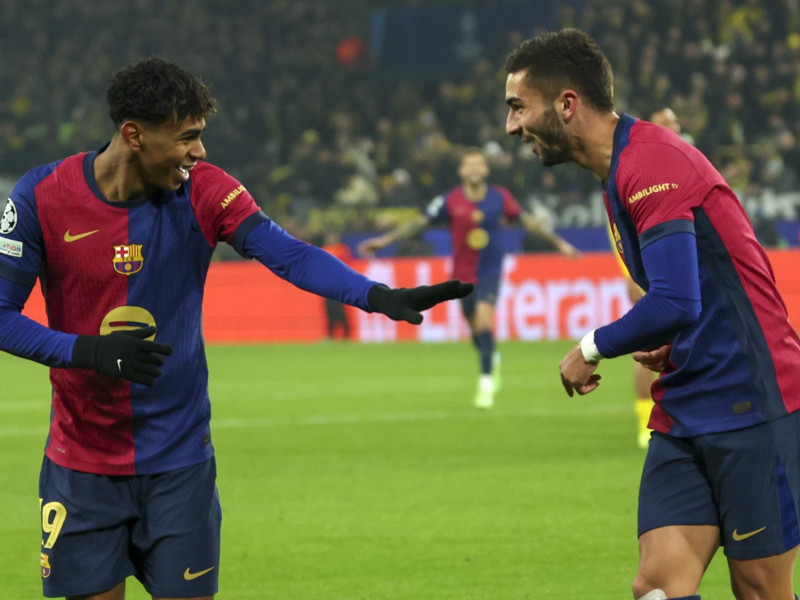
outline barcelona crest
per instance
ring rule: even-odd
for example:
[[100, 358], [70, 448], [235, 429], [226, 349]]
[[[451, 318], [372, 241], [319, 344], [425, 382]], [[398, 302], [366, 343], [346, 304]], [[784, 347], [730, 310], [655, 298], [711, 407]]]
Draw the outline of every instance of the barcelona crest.
[[40, 556], [40, 560], [41, 574], [42, 578], [48, 578], [51, 573], [51, 568], [48, 555], [42, 552]]
[[611, 223], [611, 229], [615, 245], [619, 255], [624, 257], [624, 251], [621, 239], [619, 232], [615, 223]]
[[139, 244], [132, 244], [130, 245], [115, 245], [114, 250], [113, 265], [116, 272], [128, 276], [138, 272], [142, 269], [144, 258], [142, 254], [142, 249], [143, 245]]

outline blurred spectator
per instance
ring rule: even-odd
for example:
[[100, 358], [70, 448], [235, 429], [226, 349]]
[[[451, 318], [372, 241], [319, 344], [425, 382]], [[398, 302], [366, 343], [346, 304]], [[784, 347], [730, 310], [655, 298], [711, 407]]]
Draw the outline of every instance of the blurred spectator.
[[406, 207], [411, 208], [415, 207], [422, 208], [420, 201], [421, 197], [419, 193], [414, 187], [411, 175], [408, 171], [402, 168], [396, 168], [389, 174], [382, 177], [380, 181], [381, 193], [380, 205], [386, 207]]

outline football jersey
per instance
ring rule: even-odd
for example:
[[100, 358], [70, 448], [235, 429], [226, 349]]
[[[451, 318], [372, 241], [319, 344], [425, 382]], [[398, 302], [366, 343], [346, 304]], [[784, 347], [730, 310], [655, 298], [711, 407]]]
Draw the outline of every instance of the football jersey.
[[650, 284], [642, 263], [641, 248], [673, 233], [692, 233], [696, 236], [701, 302], [700, 320], [677, 333], [671, 341], [670, 368], [653, 386], [654, 408], [649, 427], [679, 437], [743, 428], [785, 415], [800, 408], [800, 343], [778, 290], [769, 260], [758, 242], [744, 208], [723, 178], [700, 151], [669, 130], [623, 114], [616, 128], [610, 176], [604, 187], [606, 205], [617, 249], [634, 281], [646, 291]]
[[[4, 212], [8, 214], [0, 226], [0, 274], [6, 291], [11, 283], [29, 290], [39, 276], [45, 298], [49, 330], [15, 313], [25, 332], [10, 341], [5, 331], [5, 350], [51, 365], [52, 409], [46, 456], [61, 466], [85, 472], [121, 475], [159, 473], [201, 462], [214, 455], [210, 432], [210, 405], [201, 318], [204, 284], [216, 242], [225, 240], [241, 251], [249, 231], [262, 231], [257, 237], [276, 268], [292, 262], [284, 255], [301, 256], [320, 251], [292, 238], [265, 216], [242, 184], [219, 168], [201, 160], [192, 171], [190, 179], [176, 191], [160, 191], [146, 199], [111, 204], [103, 196], [94, 180], [93, 163], [97, 152], [87, 152], [30, 170], [15, 186]], [[109, 378], [89, 370], [57, 367], [69, 366], [75, 334], [98, 335], [147, 325], [157, 326], [156, 341], [170, 345], [173, 350], [163, 366], [163, 374], [152, 387]], [[342, 289], [349, 284], [349, 276], [328, 265], [325, 270], [334, 272]], [[8, 293], [0, 299], [3, 307], [20, 309], [25, 300], [9, 302]], [[298, 272], [313, 280], [315, 261], [311, 260]], [[360, 283], [359, 294], [363, 298], [369, 280], [354, 274]], [[268, 229], [255, 229], [268, 222]]]
[[483, 278], [500, 276], [504, 253], [501, 235], [501, 228], [504, 222], [517, 219], [521, 211], [520, 206], [507, 188], [489, 185], [484, 198], [476, 202], [468, 199], [461, 185], [433, 199], [427, 207], [427, 216], [433, 224], [449, 223], [451, 235], [453, 266], [453, 278], [463, 282], [476, 283]]

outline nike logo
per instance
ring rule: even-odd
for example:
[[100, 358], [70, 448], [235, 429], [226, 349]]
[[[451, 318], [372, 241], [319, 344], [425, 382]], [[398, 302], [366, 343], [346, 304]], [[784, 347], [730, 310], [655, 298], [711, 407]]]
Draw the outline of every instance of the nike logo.
[[68, 229], [64, 235], [64, 241], [70, 243], [84, 238], [99, 232], [99, 229], [97, 230], [90, 231], [83, 233], [72, 235]]
[[120, 373], [122, 373], [122, 359], [117, 359], [117, 365]]
[[742, 541], [749, 538], [754, 536], [759, 533], [765, 530], [767, 526], [748, 532], [740, 534], [736, 528], [733, 532], [732, 539], [735, 541]]
[[190, 581], [198, 578], [212, 571], [216, 567], [212, 567], [195, 573], [190, 572], [190, 568], [187, 568], [184, 573], [183, 576], [185, 580]]

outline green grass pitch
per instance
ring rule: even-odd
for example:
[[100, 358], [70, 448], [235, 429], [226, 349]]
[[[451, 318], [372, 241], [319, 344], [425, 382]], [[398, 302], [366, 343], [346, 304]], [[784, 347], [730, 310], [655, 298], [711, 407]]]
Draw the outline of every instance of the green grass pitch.
[[[636, 493], [644, 452], [636, 446], [630, 358], [603, 361], [601, 387], [590, 396], [569, 398], [561, 387], [557, 366], [570, 343], [500, 343], [503, 360], [503, 388], [492, 411], [480, 411], [470, 406], [477, 379], [477, 359], [470, 344], [324, 344], [209, 347], [212, 429], [219, 469], [218, 483], [223, 509], [223, 539], [219, 599], [343, 600], [628, 599], [636, 564]], [[0, 567], [6, 600], [41, 598], [38, 561], [39, 552], [37, 479], [49, 412], [46, 368], [0, 353], [3, 390], [0, 405]], [[724, 558], [719, 552], [700, 591], [707, 598], [730, 598]], [[150, 598], [134, 579], [128, 581], [128, 599]]]

